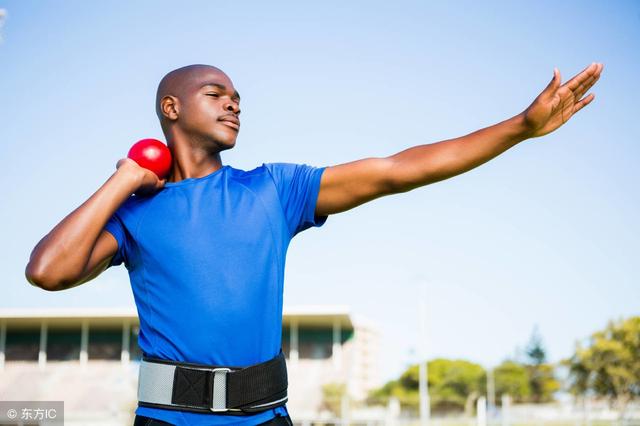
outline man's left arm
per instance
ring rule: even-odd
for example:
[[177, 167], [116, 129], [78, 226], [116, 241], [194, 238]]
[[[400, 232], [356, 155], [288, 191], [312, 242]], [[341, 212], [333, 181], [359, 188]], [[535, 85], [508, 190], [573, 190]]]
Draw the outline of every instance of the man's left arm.
[[554, 77], [548, 85], [525, 111], [505, 121], [458, 138], [412, 147], [389, 157], [381, 158], [368, 158], [326, 168], [322, 176], [315, 214], [321, 216], [342, 212], [382, 196], [404, 192], [464, 173], [492, 159], [523, 140], [543, 136], [562, 126], [570, 117], [592, 101], [595, 97], [592, 93], [582, 98], [599, 78], [603, 67], [602, 63], [593, 63], [563, 85], [560, 85], [561, 78], [558, 70], [554, 68]]

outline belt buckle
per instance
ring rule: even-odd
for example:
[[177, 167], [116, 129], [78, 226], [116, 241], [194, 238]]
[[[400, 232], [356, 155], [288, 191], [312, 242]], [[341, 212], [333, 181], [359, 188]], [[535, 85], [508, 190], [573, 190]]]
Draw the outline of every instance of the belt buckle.
[[226, 401], [227, 373], [231, 372], [231, 369], [227, 368], [216, 368], [211, 370], [213, 375], [211, 406], [209, 409], [213, 412], [221, 412], [232, 411], [226, 405]]

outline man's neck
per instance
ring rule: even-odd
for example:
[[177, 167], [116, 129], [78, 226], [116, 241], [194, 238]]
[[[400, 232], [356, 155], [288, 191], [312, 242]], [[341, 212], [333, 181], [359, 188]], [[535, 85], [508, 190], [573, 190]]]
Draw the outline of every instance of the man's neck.
[[205, 176], [214, 172], [222, 167], [221, 157], [219, 152], [212, 153], [206, 150], [189, 146], [185, 146], [186, 144], [169, 144], [172, 154], [172, 168], [170, 174], [167, 179], [167, 182], [178, 182], [185, 179], [192, 178], [199, 178]]

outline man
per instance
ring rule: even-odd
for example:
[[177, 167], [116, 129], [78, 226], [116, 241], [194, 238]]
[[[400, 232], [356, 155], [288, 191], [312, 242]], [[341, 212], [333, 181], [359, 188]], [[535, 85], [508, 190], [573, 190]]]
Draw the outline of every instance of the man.
[[213, 66], [193, 65], [173, 70], [162, 79], [157, 90], [156, 111], [174, 159], [169, 177], [163, 181], [128, 158], [119, 160], [116, 172], [88, 200], [62, 220], [34, 249], [25, 272], [30, 283], [51, 291], [67, 289], [90, 281], [110, 266], [126, 263], [140, 320], [139, 344], [143, 353], [136, 424], [172, 424], [209, 425], [232, 424], [292, 424], [286, 409], [286, 372], [281, 351], [281, 323], [285, 257], [290, 239], [309, 227], [323, 225], [329, 215], [342, 212], [382, 196], [399, 193], [455, 176], [481, 165], [519, 142], [551, 133], [594, 99], [594, 94], [582, 97], [599, 78], [604, 65], [594, 62], [562, 86], [557, 68], [550, 83], [526, 110], [505, 121], [459, 138], [413, 147], [386, 158], [370, 158], [326, 168], [272, 162], [246, 172], [221, 163], [220, 152], [234, 147], [240, 126], [240, 97], [228, 76]]

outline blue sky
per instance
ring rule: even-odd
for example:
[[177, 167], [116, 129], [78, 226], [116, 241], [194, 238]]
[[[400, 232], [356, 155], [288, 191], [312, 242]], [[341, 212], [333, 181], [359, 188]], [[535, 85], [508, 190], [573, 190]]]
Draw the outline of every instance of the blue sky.
[[391, 155], [412, 146], [462, 136], [514, 116], [526, 108], [551, 79], [557, 66], [564, 82], [594, 61], [606, 64], [601, 78], [592, 90], [596, 99], [553, 134], [523, 142], [471, 172], [406, 193], [383, 198], [330, 218], [324, 227], [303, 232], [293, 240], [287, 261], [284, 305], [340, 304], [379, 323], [383, 339], [383, 375], [390, 378], [416, 359], [419, 287], [427, 286], [427, 357], [463, 358], [492, 367], [524, 345], [537, 324], [552, 362], [571, 354], [574, 344], [612, 319], [640, 314], [638, 191], [640, 68], [640, 4], [630, 1], [506, 2], [321, 2], [316, 4], [251, 2], [189, 2], [178, 7], [174, 2], [9, 2], [0, 2], [7, 13], [0, 46], [0, 157], [3, 161], [0, 177], [5, 184], [0, 213], [0, 269], [3, 279], [0, 307], [127, 306], [133, 303], [126, 270], [121, 266], [76, 289], [52, 294], [29, 286], [22, 274], [32, 249], [39, 239], [101, 186], [134, 141], [147, 137], [163, 138], [154, 110], [155, 90], [164, 73], [186, 64], [205, 63], [218, 66], [230, 76], [242, 96], [243, 124], [236, 148], [223, 154], [223, 163], [250, 170], [264, 162], [284, 161], [329, 166], [367, 157]]

